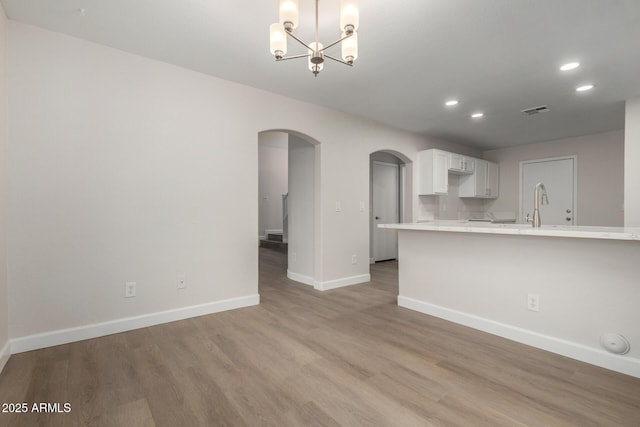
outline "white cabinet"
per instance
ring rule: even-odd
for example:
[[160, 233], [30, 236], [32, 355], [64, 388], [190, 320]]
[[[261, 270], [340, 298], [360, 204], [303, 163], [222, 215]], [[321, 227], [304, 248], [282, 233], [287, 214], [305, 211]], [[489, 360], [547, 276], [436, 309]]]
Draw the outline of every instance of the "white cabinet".
[[466, 156], [459, 154], [453, 153], [449, 153], [449, 161], [448, 168], [450, 173], [461, 175], [466, 174], [472, 174], [475, 168], [476, 159]]
[[497, 164], [486, 160], [476, 159], [475, 171], [472, 175], [468, 175], [460, 178], [459, 197], [464, 198], [498, 198], [499, 168]]
[[491, 162], [487, 162], [487, 174], [486, 178], [487, 186], [487, 198], [498, 198], [499, 192], [499, 167], [497, 163]]
[[419, 179], [418, 190], [418, 195], [444, 195], [448, 194], [448, 175], [449, 157], [447, 152], [435, 149], [431, 149], [418, 152]]
[[459, 198], [498, 198], [498, 187], [499, 171], [498, 164], [484, 160], [436, 149], [430, 149], [418, 152], [418, 164], [419, 172], [418, 195], [448, 195], [448, 173], [460, 175]]

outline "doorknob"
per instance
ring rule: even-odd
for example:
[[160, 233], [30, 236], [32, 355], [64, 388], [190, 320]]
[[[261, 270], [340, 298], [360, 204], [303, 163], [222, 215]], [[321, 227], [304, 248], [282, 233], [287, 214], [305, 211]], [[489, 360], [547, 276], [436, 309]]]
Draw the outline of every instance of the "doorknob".
[[571, 213], [571, 209], [567, 209], [566, 212], [566, 213], [570, 214], [568, 213]]
[[376, 217], [375, 215], [375, 219], [378, 220], [381, 218], [377, 216]]
[[566, 217], [566, 221], [570, 221], [573, 219], [570, 217]]

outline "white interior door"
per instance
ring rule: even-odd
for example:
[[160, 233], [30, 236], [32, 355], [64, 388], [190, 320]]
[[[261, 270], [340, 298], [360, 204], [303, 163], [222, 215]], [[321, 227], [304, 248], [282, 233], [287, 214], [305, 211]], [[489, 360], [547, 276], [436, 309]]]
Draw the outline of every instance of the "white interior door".
[[372, 234], [373, 242], [373, 251], [374, 261], [388, 260], [397, 258], [397, 234], [396, 230], [378, 229], [377, 224], [399, 223], [399, 166], [395, 164], [374, 161], [372, 168], [372, 176], [373, 190], [372, 194], [373, 230]]
[[535, 185], [539, 182], [543, 183], [547, 191], [549, 205], [540, 205], [540, 213], [542, 225], [572, 225], [576, 224], [575, 178], [576, 156], [563, 158], [547, 159], [521, 162], [521, 177], [520, 198], [521, 202], [520, 221], [524, 222], [525, 216], [533, 217], [534, 194]]

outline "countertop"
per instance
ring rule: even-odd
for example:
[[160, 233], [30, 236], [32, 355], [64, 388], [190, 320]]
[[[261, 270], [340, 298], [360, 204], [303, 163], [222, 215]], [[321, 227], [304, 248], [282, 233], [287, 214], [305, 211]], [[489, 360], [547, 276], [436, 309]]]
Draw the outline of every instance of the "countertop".
[[492, 234], [537, 236], [548, 237], [559, 237], [615, 240], [640, 241], [640, 227], [611, 227], [589, 226], [568, 226], [544, 225], [540, 228], [534, 228], [529, 224], [497, 224], [481, 222], [471, 222], [464, 220], [441, 220], [416, 223], [392, 224], [378, 224], [379, 228], [402, 230], [429, 231]]

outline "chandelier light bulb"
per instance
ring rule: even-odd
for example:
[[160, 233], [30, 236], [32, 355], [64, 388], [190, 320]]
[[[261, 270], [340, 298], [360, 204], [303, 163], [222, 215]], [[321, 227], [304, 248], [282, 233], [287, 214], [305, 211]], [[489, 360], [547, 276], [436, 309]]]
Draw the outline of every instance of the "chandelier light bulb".
[[324, 55], [320, 51], [323, 47], [322, 43], [313, 42], [309, 44], [309, 51], [308, 64], [309, 68], [317, 78], [318, 73], [323, 70]]
[[340, 30], [348, 34], [357, 31], [359, 26], [359, 0], [342, 0], [341, 4], [340, 13]]
[[285, 55], [287, 51], [287, 37], [285, 33], [284, 27], [279, 23], [274, 23], [270, 25], [270, 51], [277, 59], [281, 59]]
[[[346, 63], [352, 64], [358, 56], [358, 36], [357, 32], [353, 32], [351, 36], [345, 39], [342, 43], [342, 58]], [[347, 35], [343, 34], [343, 37]]]
[[279, 22], [287, 31], [291, 31], [297, 27], [299, 22], [299, 15], [298, 0], [280, 0], [279, 9]]

